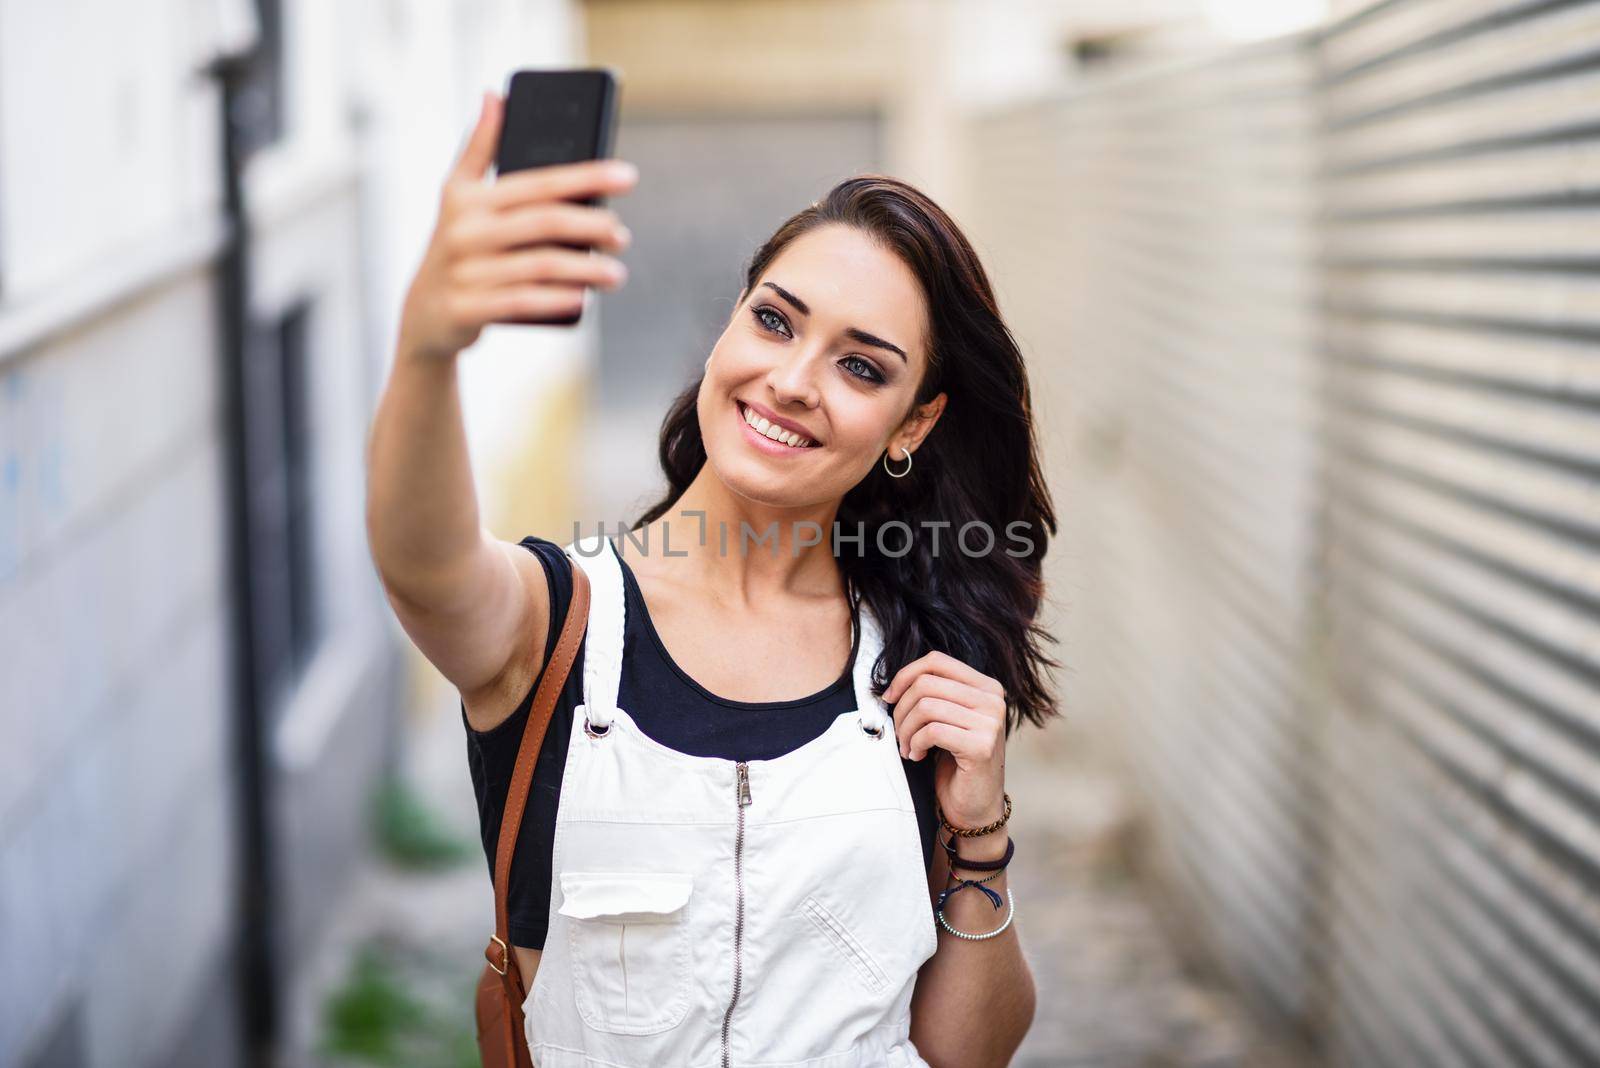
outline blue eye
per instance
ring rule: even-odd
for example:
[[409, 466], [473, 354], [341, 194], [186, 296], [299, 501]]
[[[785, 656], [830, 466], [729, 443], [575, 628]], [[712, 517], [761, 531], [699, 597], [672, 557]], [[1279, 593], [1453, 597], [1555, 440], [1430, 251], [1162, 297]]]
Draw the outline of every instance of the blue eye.
[[865, 373], [850, 372], [870, 382], [881, 384], [884, 380], [870, 362], [857, 355], [849, 355], [842, 363], [855, 363], [866, 369]]
[[[852, 370], [847, 372], [854, 377], [873, 385], [883, 384], [885, 380], [872, 363], [860, 355], [852, 354], [840, 361], [840, 366], [855, 365], [864, 368], [865, 372]], [[767, 317], [770, 316], [786, 327], [786, 321], [776, 309], [764, 305], [750, 309], [753, 316], [765, 331], [784, 337], [792, 336], [786, 330], [780, 331], [771, 325]]]
[[[771, 326], [765, 316], [772, 315], [780, 324], [784, 322], [782, 316], [770, 307], [762, 306], [753, 309], [752, 313], [765, 330], [772, 333], [780, 333]], [[780, 336], [788, 336], [786, 333]]]

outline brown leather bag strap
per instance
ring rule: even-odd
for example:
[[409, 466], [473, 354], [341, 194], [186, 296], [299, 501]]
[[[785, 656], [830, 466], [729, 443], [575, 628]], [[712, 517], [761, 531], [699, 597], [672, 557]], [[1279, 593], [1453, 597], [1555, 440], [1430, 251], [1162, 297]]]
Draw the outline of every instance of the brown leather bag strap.
[[494, 876], [496, 934], [486, 946], [485, 955], [491, 965], [503, 975], [514, 965], [509, 945], [509, 875], [536, 763], [549, 722], [576, 657], [589, 616], [590, 583], [582, 567], [568, 554], [572, 564], [573, 591], [562, 629], [538, 688], [526, 723], [509, 786], [498, 838]]

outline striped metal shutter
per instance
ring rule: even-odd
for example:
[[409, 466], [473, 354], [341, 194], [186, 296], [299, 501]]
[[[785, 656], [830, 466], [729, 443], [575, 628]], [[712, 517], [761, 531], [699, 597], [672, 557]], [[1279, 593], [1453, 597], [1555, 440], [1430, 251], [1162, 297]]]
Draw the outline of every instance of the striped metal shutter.
[[973, 234], [993, 267], [1006, 316], [1028, 348], [1044, 445], [1064, 524], [1049, 564], [1068, 671], [1060, 681], [1066, 712], [1102, 724], [1141, 792], [1165, 874], [1220, 957], [1269, 1010], [1325, 1040], [1328, 1064], [1433, 1068], [1600, 1065], [1600, 275], [1600, 3], [1386, 0], [1313, 33], [1095, 84], [1075, 94], [983, 116], [971, 128]]
[[1338, 686], [1329, 759], [1335, 850], [1330, 871], [1329, 970], [1339, 978], [1335, 1034], [1344, 1064], [1572, 1066], [1600, 1064], [1600, 492], [1600, 274], [1600, 4], [1414, 0], [1375, 6], [1331, 28], [1319, 45], [1325, 125], [1326, 272], [1330, 431], [1328, 606]]
[[1315, 539], [1317, 369], [1314, 61], [1304, 43], [1292, 41], [1096, 87], [1066, 99], [982, 118], [973, 131], [975, 233], [995, 254], [1003, 308], [1028, 350], [1043, 443], [1062, 516], [1062, 539], [1051, 548], [1051, 586], [1062, 612], [1063, 708], [1078, 720], [1094, 716], [1116, 737], [1154, 820], [1159, 857], [1241, 979], [1286, 1014], [1299, 1017], [1313, 997], [1314, 894], [1307, 862], [1313, 723], [1302, 688]]

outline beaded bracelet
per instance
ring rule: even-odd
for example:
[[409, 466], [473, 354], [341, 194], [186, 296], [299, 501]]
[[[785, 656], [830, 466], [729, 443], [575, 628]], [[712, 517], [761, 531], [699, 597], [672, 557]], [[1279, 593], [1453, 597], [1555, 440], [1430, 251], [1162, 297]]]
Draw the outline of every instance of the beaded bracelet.
[[995, 937], [1004, 932], [1010, 925], [1014, 916], [1014, 899], [1009, 886], [1006, 891], [1008, 906], [1008, 913], [1004, 922], [997, 928], [991, 931], [982, 933], [970, 933], [957, 930], [950, 926], [944, 917], [942, 911], [936, 911], [935, 916], [938, 923], [948, 932], [957, 937], [967, 940], [982, 940]]

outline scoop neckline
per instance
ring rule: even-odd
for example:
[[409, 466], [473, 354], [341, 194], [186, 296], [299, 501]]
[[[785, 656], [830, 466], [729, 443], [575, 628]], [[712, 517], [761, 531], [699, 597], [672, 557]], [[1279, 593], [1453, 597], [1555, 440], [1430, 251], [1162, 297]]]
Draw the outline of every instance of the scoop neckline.
[[633, 571], [620, 553], [615, 553], [623, 575], [626, 594], [638, 609], [644, 632], [648, 635], [664, 662], [676, 676], [700, 696], [711, 702], [731, 708], [754, 711], [777, 710], [814, 704], [851, 685], [859, 649], [860, 631], [858, 607], [852, 604], [852, 643], [850, 655], [842, 673], [834, 682], [807, 696], [786, 700], [751, 702], [726, 698], [712, 692], [691, 676], [671, 655], [656, 629], [648, 607]]

